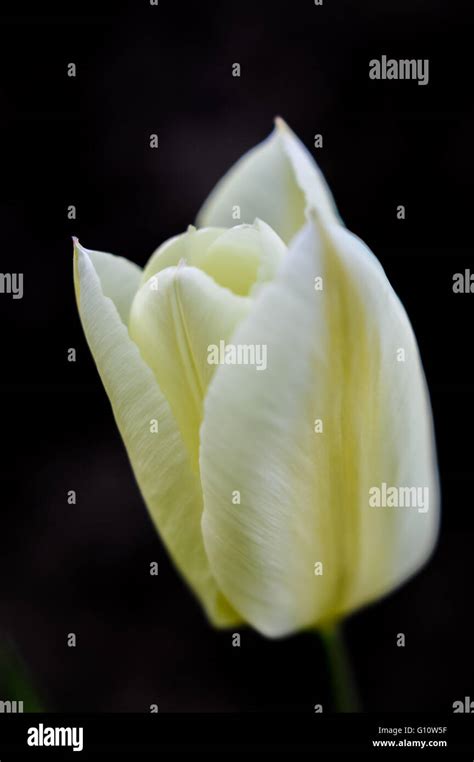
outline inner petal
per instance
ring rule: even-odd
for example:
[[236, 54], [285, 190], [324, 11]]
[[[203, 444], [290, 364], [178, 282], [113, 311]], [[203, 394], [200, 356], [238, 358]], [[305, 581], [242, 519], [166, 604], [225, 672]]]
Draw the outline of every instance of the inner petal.
[[215, 228], [204, 228], [200, 230], [190, 227], [187, 232], [168, 241], [159, 248], [151, 258], [143, 273], [142, 283], [146, 283], [151, 277], [167, 267], [178, 265], [183, 260], [188, 265], [198, 268], [213, 278], [216, 283], [241, 296], [249, 295], [255, 284], [273, 277], [286, 248], [277, 234], [267, 224], [257, 220], [254, 225], [240, 225], [229, 229]]
[[191, 458], [194, 469], [198, 472], [199, 430], [201, 424], [203, 402], [208, 385], [217, 366], [208, 362], [211, 346], [219, 346], [221, 341], [228, 342], [236, 326], [249, 311], [251, 300], [237, 295], [219, 285], [204, 272], [194, 267], [181, 265], [177, 267], [168, 267], [141, 287], [135, 296], [130, 313], [129, 330], [131, 338], [138, 346], [145, 361], [152, 370], [173, 411]]

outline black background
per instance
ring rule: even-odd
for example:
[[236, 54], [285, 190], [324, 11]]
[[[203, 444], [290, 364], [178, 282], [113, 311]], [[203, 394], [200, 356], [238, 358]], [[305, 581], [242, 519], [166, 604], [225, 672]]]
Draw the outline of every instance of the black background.
[[[352, 617], [345, 626], [366, 711], [451, 711], [453, 701], [474, 695], [471, 622], [474, 537], [472, 455], [473, 408], [472, 313], [474, 294], [452, 294], [452, 275], [472, 265], [472, 24], [465, 4], [432, 0], [325, 0], [321, 8], [309, 0], [286, 2], [205, 2], [136, 0], [133, 7], [80, 0], [54, 9], [50, 3], [22, 3], [0, 15], [1, 210], [0, 225], [1, 272], [24, 272], [24, 299], [0, 295], [1, 355], [0, 422], [4, 452], [1, 459], [0, 632], [20, 653], [46, 709], [60, 711], [146, 711], [153, 702], [163, 711], [311, 711], [315, 703], [327, 704], [329, 689], [321, 646], [316, 635], [305, 634], [273, 642], [242, 629], [242, 648], [231, 647], [231, 633], [214, 631], [170, 564], [143, 505], [79, 323], [72, 289], [72, 234], [87, 247], [124, 255], [142, 265], [161, 241], [184, 230], [219, 177], [243, 153], [271, 132], [274, 115], [281, 114], [314, 154], [331, 186], [343, 220], [373, 248], [405, 305], [416, 332], [432, 396], [443, 494], [441, 540], [429, 565], [400, 591]], [[370, 81], [367, 61], [383, 54], [397, 58], [430, 58], [430, 82], [425, 88], [409, 81]], [[324, 149], [312, 149], [314, 133], [324, 134]], [[149, 149], [149, 134], [159, 133], [160, 149]], [[406, 221], [396, 220], [396, 205], [406, 205]], [[77, 205], [77, 221], [67, 220], [68, 204]], [[149, 576], [149, 562], [159, 561], [160, 576]], [[77, 490], [77, 506], [67, 505], [66, 493]], [[77, 648], [67, 648], [68, 632], [77, 633]], [[66, 362], [68, 347], [77, 349], [77, 363]], [[77, 63], [77, 78], [66, 77], [69, 62]], [[233, 62], [242, 64], [241, 78], [231, 77]], [[406, 648], [395, 647], [398, 632], [406, 634]]]

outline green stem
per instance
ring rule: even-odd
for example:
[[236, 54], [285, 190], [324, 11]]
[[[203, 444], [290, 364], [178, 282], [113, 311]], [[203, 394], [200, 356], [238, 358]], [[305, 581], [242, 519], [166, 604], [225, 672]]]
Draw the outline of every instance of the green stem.
[[360, 711], [359, 701], [354, 678], [344, 640], [341, 626], [336, 624], [324, 627], [319, 631], [326, 650], [332, 687], [334, 709], [338, 712], [356, 712]]

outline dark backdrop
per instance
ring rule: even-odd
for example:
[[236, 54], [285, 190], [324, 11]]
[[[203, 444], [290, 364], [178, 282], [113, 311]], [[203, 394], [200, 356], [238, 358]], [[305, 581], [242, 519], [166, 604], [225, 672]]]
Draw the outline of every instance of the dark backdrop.
[[[453, 701], [474, 694], [471, 621], [474, 537], [472, 455], [473, 408], [472, 317], [474, 295], [453, 295], [452, 275], [472, 265], [472, 29], [465, 5], [429, 0], [325, 0], [321, 8], [309, 0], [281, 2], [205, 2], [136, 0], [133, 10], [106, 3], [69, 0], [57, 12], [47, 1], [1, 11], [0, 36], [1, 190], [0, 248], [1, 272], [24, 272], [24, 299], [1, 295], [1, 433], [0, 632], [20, 656], [45, 707], [56, 710], [145, 711], [156, 702], [162, 711], [312, 711], [313, 703], [329, 701], [323, 654], [316, 636], [302, 635], [271, 642], [243, 629], [241, 649], [231, 647], [230, 633], [213, 631], [170, 563], [143, 505], [77, 317], [72, 284], [72, 233], [87, 247], [115, 252], [143, 265], [156, 246], [191, 223], [206, 194], [231, 163], [270, 132], [274, 116], [280, 113], [313, 151], [332, 188], [344, 221], [374, 249], [407, 309], [419, 341], [434, 407], [443, 497], [443, 519], [439, 545], [429, 565], [397, 593], [350, 618], [346, 630], [366, 710], [451, 710]], [[372, 82], [368, 77], [368, 60], [381, 56], [430, 58], [430, 83], [425, 88], [413, 82]], [[314, 133], [324, 134], [324, 149], [312, 149]], [[149, 134], [159, 133], [159, 150], [149, 150]], [[406, 205], [406, 221], [396, 221], [396, 204]], [[160, 577], [149, 577], [149, 562], [159, 561]], [[66, 492], [77, 490], [77, 506], [67, 505]], [[77, 348], [77, 363], [67, 363], [67, 348]], [[77, 221], [66, 219], [69, 204], [77, 206]], [[66, 77], [69, 62], [77, 63], [77, 78]], [[241, 78], [230, 76], [233, 62], [242, 64]], [[406, 633], [406, 648], [395, 647], [398, 632]], [[68, 632], [77, 634], [77, 648], [67, 648]]]

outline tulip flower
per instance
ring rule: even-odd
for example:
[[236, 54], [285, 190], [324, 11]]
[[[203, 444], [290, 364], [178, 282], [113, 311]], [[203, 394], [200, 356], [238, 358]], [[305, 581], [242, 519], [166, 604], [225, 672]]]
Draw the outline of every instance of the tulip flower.
[[[247, 623], [267, 637], [280, 637], [308, 628], [327, 628], [352, 612], [397, 588], [423, 565], [435, 546], [439, 516], [438, 482], [430, 401], [416, 341], [407, 315], [375, 256], [341, 221], [328, 187], [309, 152], [281, 119], [268, 139], [245, 155], [216, 186], [197, 217], [197, 226], [160, 245], [143, 270], [124, 258], [87, 250], [75, 241], [75, 281], [78, 306], [84, 331], [107, 393], [145, 503], [169, 553], [214, 625], [226, 627]], [[422, 491], [430, 499], [426, 509], [408, 503]], [[265, 367], [250, 362], [260, 348], [265, 350]], [[378, 488], [387, 505], [375, 505], [372, 498]], [[217, 348], [214, 362], [210, 362], [211, 348]]]

